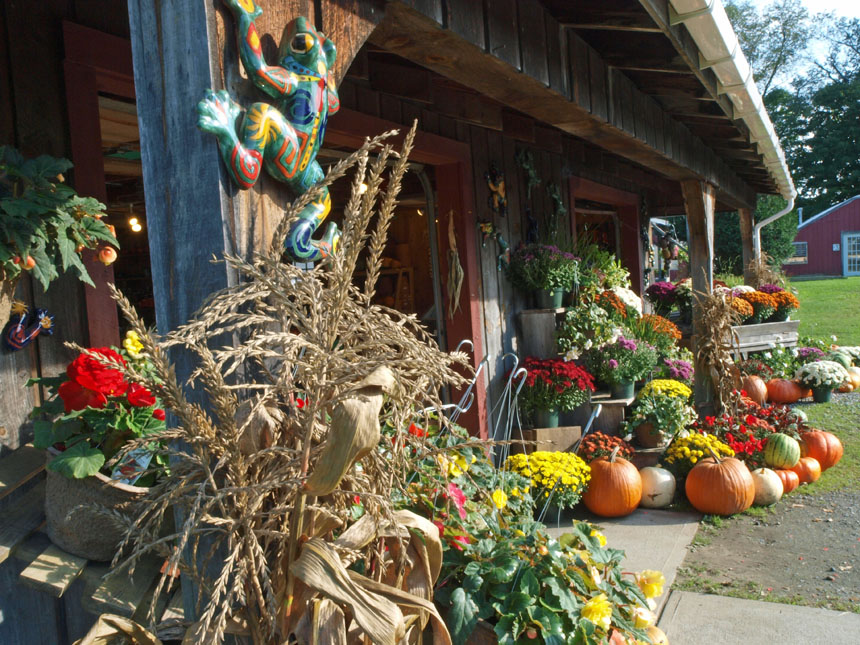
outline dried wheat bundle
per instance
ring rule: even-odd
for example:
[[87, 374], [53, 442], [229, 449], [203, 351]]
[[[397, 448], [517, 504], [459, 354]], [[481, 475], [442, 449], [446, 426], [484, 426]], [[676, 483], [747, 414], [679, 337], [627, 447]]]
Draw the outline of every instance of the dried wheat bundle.
[[753, 259], [748, 266], [748, 272], [751, 278], [751, 286], [758, 288], [765, 284], [776, 284], [785, 287], [788, 281], [786, 276], [774, 262], [772, 258], [767, 253], [761, 252], [759, 257]]
[[701, 325], [697, 322], [696, 334], [697, 338], [696, 351], [696, 361], [707, 367], [709, 376], [713, 386], [716, 400], [720, 408], [724, 409], [729, 402], [731, 391], [740, 387], [740, 377], [731, 355], [734, 340], [732, 326], [740, 324], [740, 314], [732, 308], [724, 294], [695, 292], [695, 306], [699, 308]]
[[[130, 373], [129, 377], [157, 390], [177, 422], [162, 437], [171, 460], [170, 473], [154, 487], [141, 513], [128, 528], [124, 557], [116, 556], [114, 573], [132, 568], [143, 555], [158, 553], [196, 582], [199, 621], [190, 627], [186, 638], [218, 644], [228, 632], [247, 634], [255, 643], [313, 642], [340, 643], [367, 642], [389, 644], [414, 642], [429, 620], [433, 623], [437, 643], [451, 642], [432, 602], [432, 591], [442, 558], [437, 527], [412, 513], [392, 508], [392, 491], [405, 485], [410, 468], [407, 444], [416, 440], [404, 432], [419, 410], [441, 406], [440, 387], [462, 385], [468, 370], [465, 355], [443, 353], [414, 317], [372, 303], [388, 229], [415, 132], [413, 127], [399, 153], [384, 142], [393, 132], [372, 139], [328, 173], [326, 185], [355, 168], [338, 253], [309, 271], [281, 261], [283, 238], [303, 205], [314, 196], [313, 190], [288, 208], [268, 252], [249, 261], [231, 256], [224, 259], [242, 280], [212, 296], [187, 324], [159, 339], [148, 332], [125, 297], [115, 294], [155, 366], [157, 378]], [[179, 382], [168, 355], [174, 350], [193, 356], [193, 368], [186, 384]], [[360, 254], [367, 247], [366, 282], [357, 287], [352, 277]], [[380, 421], [398, 430], [393, 443], [380, 444]], [[350, 513], [353, 497], [359, 493], [366, 512], [356, 523]], [[165, 572], [159, 583], [159, 591], [174, 580]], [[362, 562], [365, 576], [347, 567]], [[182, 385], [193, 387], [193, 401]]]

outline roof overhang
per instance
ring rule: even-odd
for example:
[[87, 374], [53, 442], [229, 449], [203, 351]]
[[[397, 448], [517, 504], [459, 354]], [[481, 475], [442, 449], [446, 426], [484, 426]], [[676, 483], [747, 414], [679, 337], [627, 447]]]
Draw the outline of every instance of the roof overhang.
[[779, 141], [754, 81], [750, 68], [720, 0], [544, 0], [544, 4], [561, 24], [574, 31], [599, 52], [605, 60], [628, 76], [641, 91], [652, 96], [674, 118], [682, 122], [758, 192], [779, 194], [788, 200], [797, 194]]

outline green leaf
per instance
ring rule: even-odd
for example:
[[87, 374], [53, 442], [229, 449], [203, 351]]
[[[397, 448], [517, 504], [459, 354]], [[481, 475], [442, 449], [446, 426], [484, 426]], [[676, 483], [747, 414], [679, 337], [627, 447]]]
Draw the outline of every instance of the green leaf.
[[448, 624], [454, 645], [465, 645], [467, 642], [477, 622], [478, 608], [473, 599], [466, 592], [463, 588], [456, 588], [451, 595], [451, 608], [448, 615], [449, 617]]
[[464, 570], [464, 574], [467, 576], [479, 574], [481, 570], [481, 566], [478, 562], [472, 561], [467, 564]]
[[585, 618], [579, 621], [573, 635], [573, 637], [571, 641], [572, 645], [593, 645], [598, 642], [594, 637], [595, 625]]
[[36, 420], [34, 423], [34, 445], [37, 449], [44, 450], [58, 441], [54, 438], [53, 427], [54, 425], [52, 421], [44, 420]]
[[463, 587], [466, 591], [470, 593], [478, 591], [483, 585], [483, 578], [478, 575], [469, 575], [464, 577], [463, 583]]
[[35, 278], [39, 281], [46, 290], [52, 280], [58, 277], [58, 273], [52, 259], [46, 253], [43, 243], [40, 242], [30, 249], [29, 254], [32, 256], [36, 263], [31, 272]]
[[550, 592], [558, 601], [561, 609], [567, 612], [572, 619], [576, 619], [579, 614], [581, 606], [575, 594], [568, 588], [561, 583], [558, 578], [549, 578], [546, 582]]
[[79, 442], [54, 458], [48, 465], [48, 469], [63, 475], [69, 478], [80, 479], [96, 474], [105, 463], [105, 456], [98, 450], [91, 447], [84, 442]]
[[503, 615], [496, 623], [494, 630], [498, 638], [498, 645], [512, 645], [516, 642], [515, 635], [520, 631], [517, 617], [513, 615]]
[[534, 597], [538, 596], [540, 589], [540, 584], [535, 574], [531, 569], [527, 569], [521, 577], [518, 585], [519, 591]]
[[534, 597], [520, 592], [511, 592], [505, 600], [505, 613], [512, 613], [517, 614], [523, 612], [534, 603]]

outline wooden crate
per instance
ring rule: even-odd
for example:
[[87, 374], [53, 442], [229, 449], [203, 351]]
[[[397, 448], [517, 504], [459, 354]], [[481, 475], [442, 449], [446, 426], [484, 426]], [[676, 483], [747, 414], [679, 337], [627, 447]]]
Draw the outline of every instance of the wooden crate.
[[527, 429], [522, 431], [524, 441], [533, 441], [540, 442], [536, 445], [529, 445], [513, 444], [511, 452], [524, 452], [528, 454], [536, 450], [542, 451], [559, 452], [568, 451], [581, 437], [582, 426], [565, 426], [556, 428], [545, 428]]
[[552, 358], [558, 355], [555, 336], [557, 322], [559, 317], [563, 315], [566, 310], [562, 308], [556, 309], [535, 309], [522, 311], [518, 314], [519, 330], [519, 354], [523, 357], [534, 357], [542, 359]]
[[787, 321], [783, 322], [764, 323], [751, 325], [732, 326], [733, 337], [732, 342], [736, 360], [739, 356], [746, 358], [750, 352], [759, 351], [766, 351], [777, 346], [792, 347], [797, 345], [799, 334], [798, 335], [799, 321]]

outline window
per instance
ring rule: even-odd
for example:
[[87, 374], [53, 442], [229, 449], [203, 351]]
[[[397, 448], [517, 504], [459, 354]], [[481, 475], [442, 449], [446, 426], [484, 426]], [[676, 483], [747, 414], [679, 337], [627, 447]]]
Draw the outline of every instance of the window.
[[786, 260], [785, 264], [806, 264], [808, 261], [808, 242], [793, 242], [794, 251], [793, 255]]

